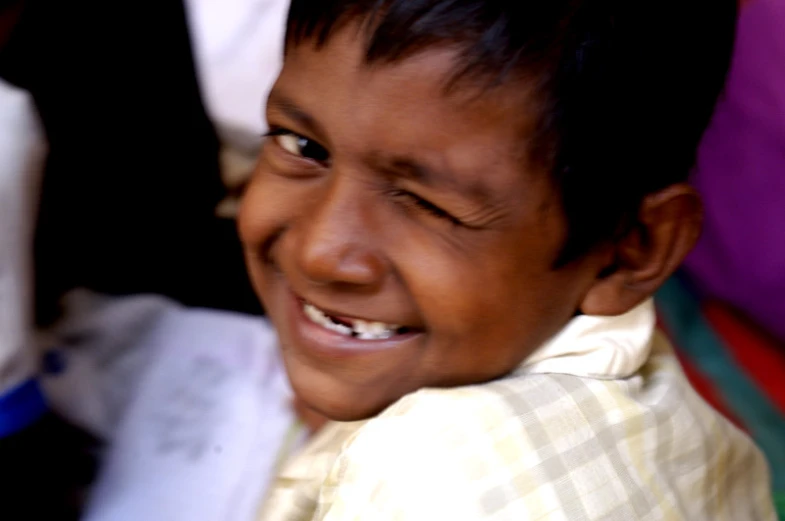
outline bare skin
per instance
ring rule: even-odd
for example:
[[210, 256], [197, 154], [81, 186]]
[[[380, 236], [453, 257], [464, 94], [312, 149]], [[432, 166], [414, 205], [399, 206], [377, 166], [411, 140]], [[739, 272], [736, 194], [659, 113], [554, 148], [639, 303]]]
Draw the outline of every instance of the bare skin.
[[[548, 173], [533, 169], [521, 152], [522, 137], [534, 129], [527, 117], [526, 84], [501, 85], [488, 96], [460, 90], [446, 96], [444, 87], [456, 57], [450, 50], [431, 48], [395, 64], [367, 66], [353, 28], [347, 25], [320, 50], [307, 43], [289, 48], [283, 70], [268, 101], [267, 116], [274, 135], [267, 139], [240, 214], [240, 228], [252, 280], [280, 336], [284, 361], [298, 401], [328, 419], [347, 421], [370, 418], [405, 395], [425, 387], [448, 387], [485, 382], [509, 373], [576, 314], [614, 315], [626, 312], [653, 294], [691, 248], [700, 230], [700, 202], [688, 186], [676, 185], [647, 198], [638, 216], [647, 241], [637, 231], [613, 244], [602, 244], [566, 267], [552, 268], [567, 236], [567, 223]], [[388, 338], [371, 340], [350, 336], [334, 324], [357, 324], [358, 320], [388, 324]], [[326, 329], [307, 316], [310, 305], [329, 318]]]

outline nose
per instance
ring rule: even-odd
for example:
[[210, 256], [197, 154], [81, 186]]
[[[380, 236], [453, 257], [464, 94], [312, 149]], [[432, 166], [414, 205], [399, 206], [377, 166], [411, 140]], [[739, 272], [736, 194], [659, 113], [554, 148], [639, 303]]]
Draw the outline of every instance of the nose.
[[307, 280], [316, 284], [346, 286], [368, 290], [382, 285], [386, 272], [386, 264], [383, 256], [376, 246], [378, 235], [374, 230], [372, 208], [363, 198], [363, 187], [350, 179], [343, 180], [334, 175], [330, 183], [320, 189], [319, 194], [299, 223], [300, 229], [296, 255], [300, 270]]

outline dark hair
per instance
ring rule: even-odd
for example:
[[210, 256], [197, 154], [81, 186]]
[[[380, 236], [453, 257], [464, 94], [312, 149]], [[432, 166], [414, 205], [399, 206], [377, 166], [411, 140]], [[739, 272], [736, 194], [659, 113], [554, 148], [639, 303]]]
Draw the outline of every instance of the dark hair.
[[588, 251], [595, 243], [613, 238], [633, 227], [644, 196], [687, 178], [695, 162], [696, 150], [724, 84], [732, 52], [737, 8], [734, 0], [292, 0], [288, 22], [287, 45], [297, 45], [307, 40], [322, 47], [334, 32], [351, 21], [363, 22], [367, 62], [395, 62], [431, 46], [450, 45], [459, 50], [461, 59], [450, 84], [466, 80], [483, 81], [488, 89], [522, 78], [533, 83], [541, 105], [536, 135], [528, 144], [527, 155], [551, 172], [559, 189], [569, 226], [569, 236], [557, 264], [564, 264]]

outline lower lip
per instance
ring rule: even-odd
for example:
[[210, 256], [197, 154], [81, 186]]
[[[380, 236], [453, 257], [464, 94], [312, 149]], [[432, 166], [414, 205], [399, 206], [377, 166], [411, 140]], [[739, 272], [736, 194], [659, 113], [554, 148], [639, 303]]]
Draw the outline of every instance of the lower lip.
[[410, 344], [423, 333], [417, 332], [406, 333], [386, 339], [374, 340], [364, 340], [339, 334], [313, 322], [304, 313], [302, 301], [289, 291], [290, 310], [288, 323], [295, 343], [303, 346], [310, 351], [332, 358], [361, 356], [398, 349]]

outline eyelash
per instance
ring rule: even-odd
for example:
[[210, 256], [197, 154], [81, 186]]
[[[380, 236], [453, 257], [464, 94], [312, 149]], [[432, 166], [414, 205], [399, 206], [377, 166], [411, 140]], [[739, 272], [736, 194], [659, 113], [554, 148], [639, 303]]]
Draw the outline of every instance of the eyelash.
[[[317, 147], [318, 152], [326, 157], [312, 157], [306, 154], [304, 148], [301, 156], [303, 159], [307, 159], [321, 163], [323, 163], [329, 160], [329, 152], [316, 141], [284, 128], [271, 126], [270, 130], [262, 136], [265, 139], [273, 138], [283, 136], [291, 136], [306, 141], [313, 146]], [[293, 154], [290, 150], [286, 152]]]
[[[428, 213], [433, 216], [459, 226], [463, 225], [462, 222], [437, 206], [411, 192], [401, 189], [392, 189], [389, 193], [390, 197], [401, 199], [406, 199], [408, 205], [413, 206], [417, 209]], [[271, 127], [269, 131], [261, 137], [267, 139], [282, 136], [290, 136], [302, 139], [314, 144], [324, 151], [326, 156], [328, 152], [322, 148], [317, 142], [281, 127]], [[322, 162], [323, 160], [316, 159], [303, 155], [304, 158]]]

